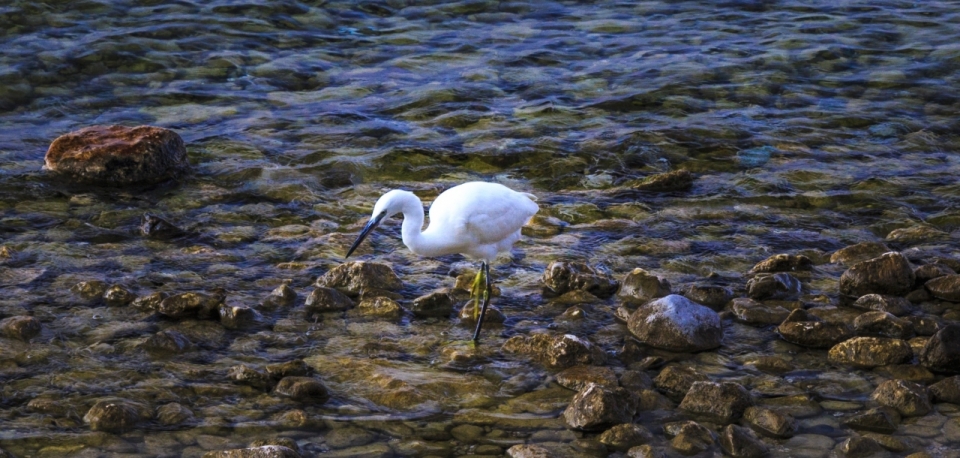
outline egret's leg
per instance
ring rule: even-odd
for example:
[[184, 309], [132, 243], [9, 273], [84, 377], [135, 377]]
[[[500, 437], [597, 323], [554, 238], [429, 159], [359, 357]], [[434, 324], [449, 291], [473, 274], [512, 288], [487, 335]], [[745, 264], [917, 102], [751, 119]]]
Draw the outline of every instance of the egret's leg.
[[484, 287], [482, 295], [483, 297], [483, 302], [473, 338], [474, 343], [478, 340], [486, 310], [489, 304], [490, 295], [490, 291], [489, 268], [487, 263], [483, 261], [481, 268], [483, 272], [484, 282]]
[[473, 302], [474, 308], [473, 315], [475, 320], [477, 320], [479, 315], [481, 293], [482, 295], [481, 287], [483, 272], [482, 265], [476, 275], [471, 288], [471, 301]]

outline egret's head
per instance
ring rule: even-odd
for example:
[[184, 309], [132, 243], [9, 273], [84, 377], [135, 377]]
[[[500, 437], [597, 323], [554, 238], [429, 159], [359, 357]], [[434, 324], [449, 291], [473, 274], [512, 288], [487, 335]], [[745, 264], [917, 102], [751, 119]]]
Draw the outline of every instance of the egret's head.
[[419, 202], [415, 195], [409, 191], [397, 190], [391, 190], [380, 197], [375, 205], [370, 219], [346, 254], [345, 258], [348, 258], [352, 253], [367, 236], [371, 232], [380, 224], [383, 219], [403, 212], [406, 206], [410, 205], [411, 202]]

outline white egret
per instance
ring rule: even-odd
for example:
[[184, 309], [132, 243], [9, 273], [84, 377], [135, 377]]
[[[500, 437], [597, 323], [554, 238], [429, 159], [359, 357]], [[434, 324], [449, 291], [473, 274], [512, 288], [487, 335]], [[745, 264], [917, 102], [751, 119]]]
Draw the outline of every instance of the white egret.
[[[391, 190], [380, 197], [374, 207], [371, 218], [348, 251], [346, 257], [350, 255], [372, 230], [378, 226], [383, 219], [399, 213], [404, 214], [401, 230], [403, 243], [415, 254], [431, 257], [453, 254], [460, 254], [482, 263], [473, 283], [472, 295], [477, 322], [473, 340], [477, 341], [490, 297], [489, 265], [499, 253], [509, 251], [514, 243], [521, 238], [521, 229], [539, 209], [534, 195], [514, 191], [500, 184], [483, 182], [468, 182], [449, 189], [439, 195], [429, 208], [430, 223], [426, 230], [421, 231], [424, 219], [423, 205], [420, 199], [411, 192], [400, 190]], [[478, 316], [476, 311], [482, 296], [482, 305]]]

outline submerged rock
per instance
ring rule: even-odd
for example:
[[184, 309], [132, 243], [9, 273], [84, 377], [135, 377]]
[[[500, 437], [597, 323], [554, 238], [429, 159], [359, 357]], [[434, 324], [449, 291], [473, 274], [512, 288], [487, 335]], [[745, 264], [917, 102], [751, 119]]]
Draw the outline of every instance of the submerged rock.
[[847, 266], [851, 266], [857, 263], [878, 257], [883, 254], [892, 251], [884, 244], [876, 242], [862, 242], [857, 244], [845, 247], [833, 253], [830, 258], [830, 263], [838, 263]]
[[580, 365], [602, 364], [606, 359], [601, 349], [595, 346], [588, 341], [570, 334], [559, 335], [541, 334], [535, 334], [531, 336], [517, 335], [507, 340], [502, 347], [502, 351], [506, 353], [515, 353], [527, 355], [545, 366], [552, 368], [565, 368]]
[[633, 186], [634, 189], [642, 191], [660, 192], [683, 191], [691, 190], [695, 178], [692, 173], [684, 169], [653, 175], [645, 178], [641, 181]]
[[257, 310], [247, 307], [233, 306], [221, 304], [219, 309], [220, 321], [221, 325], [228, 329], [242, 329], [256, 326], [262, 322], [263, 316]]
[[798, 426], [793, 417], [787, 414], [783, 414], [775, 410], [759, 407], [751, 406], [746, 409], [743, 414], [744, 421], [755, 431], [765, 436], [780, 439], [785, 439], [791, 437], [796, 433]]
[[913, 351], [909, 344], [904, 340], [889, 338], [865, 337], [855, 337], [844, 341], [832, 347], [828, 353], [829, 361], [834, 364], [843, 365], [850, 365], [857, 368], [866, 369], [886, 365], [907, 363], [913, 359]]
[[871, 408], [865, 412], [856, 414], [843, 421], [843, 425], [852, 429], [860, 431], [867, 431], [885, 434], [891, 434], [897, 431], [900, 423], [901, 417], [898, 411], [891, 407], [885, 407]]
[[370, 299], [363, 299], [357, 306], [356, 310], [359, 315], [366, 317], [382, 318], [388, 320], [395, 320], [400, 318], [402, 314], [402, 309], [398, 303], [386, 297], [378, 297]]
[[382, 263], [362, 261], [350, 261], [337, 266], [318, 278], [315, 286], [334, 288], [339, 290], [352, 297], [359, 296], [362, 291], [368, 289], [373, 289], [391, 291], [398, 291], [403, 287], [399, 278], [389, 266]]
[[917, 267], [914, 272], [916, 278], [917, 284], [923, 284], [930, 280], [945, 276], [958, 274], [958, 273], [945, 264], [935, 263], [927, 264]]
[[92, 431], [123, 432], [135, 428], [139, 423], [141, 419], [141, 408], [138, 404], [122, 399], [113, 399], [111, 400], [102, 400], [97, 402], [88, 410], [83, 419], [85, 423], [89, 424]]
[[951, 324], [940, 329], [934, 336], [929, 339], [920, 352], [919, 356], [919, 360], [922, 365], [934, 372], [949, 373], [960, 373], [960, 325], [955, 324]]
[[636, 268], [626, 275], [622, 282], [617, 296], [626, 302], [636, 304], [642, 304], [654, 299], [660, 298], [671, 294], [671, 286], [668, 280], [662, 277], [654, 275], [643, 269]]
[[766, 304], [747, 298], [738, 298], [733, 300], [731, 310], [738, 321], [751, 325], [762, 326], [782, 323], [789, 316], [790, 311], [780, 305], [774, 304]]
[[153, 184], [181, 176], [190, 169], [185, 146], [180, 136], [172, 130], [150, 126], [127, 127], [118, 125], [105, 126], [93, 126], [62, 135], [52, 142], [45, 156], [45, 169], [76, 182], [105, 186], [120, 186], [134, 184]]
[[594, 366], [575, 366], [564, 370], [556, 375], [556, 380], [559, 385], [572, 390], [578, 391], [592, 383], [608, 387], [618, 387], [618, 380], [613, 370], [608, 367]]
[[721, 322], [717, 313], [711, 309], [695, 303], [682, 296], [670, 295], [646, 304], [635, 311], [628, 320], [628, 329], [640, 342], [653, 347], [672, 351], [687, 352], [695, 352], [713, 349], [720, 346], [722, 334]]
[[684, 296], [697, 303], [708, 307], [715, 310], [721, 310], [733, 297], [733, 292], [730, 288], [716, 285], [692, 285], [683, 292]]
[[905, 298], [896, 296], [875, 294], [867, 294], [862, 296], [851, 304], [852, 307], [867, 310], [872, 310], [886, 312], [896, 316], [902, 316], [910, 313], [913, 307], [910, 301]]
[[686, 395], [695, 382], [708, 382], [707, 377], [697, 372], [691, 368], [675, 365], [664, 367], [653, 381], [654, 386], [672, 400], [679, 402], [684, 399]]
[[792, 312], [777, 329], [778, 333], [784, 340], [801, 346], [817, 348], [828, 348], [848, 338], [851, 334], [851, 330], [843, 324], [828, 323], [802, 309], [797, 309]]
[[[475, 325], [479, 315], [479, 308], [475, 309], [473, 302], [466, 302], [458, 314], [461, 324], [470, 325]], [[488, 305], [484, 318], [484, 325], [491, 324], [503, 324], [506, 320], [506, 316], [498, 306]]]
[[209, 452], [202, 455], [202, 458], [301, 458], [301, 455], [294, 450], [285, 446], [275, 445], [263, 445], [265, 446]]
[[728, 382], [719, 383], [706, 381], [698, 381], [693, 383], [680, 404], [678, 408], [695, 415], [704, 417], [710, 421], [722, 424], [727, 424], [737, 420], [742, 416], [745, 409], [753, 404], [749, 392], [742, 386], [736, 383]]
[[530, 444], [518, 444], [510, 447], [506, 452], [507, 456], [511, 458], [551, 458], [552, 454], [549, 450], [538, 445]]
[[164, 219], [150, 214], [144, 214], [141, 219], [141, 223], [139, 228], [142, 235], [148, 238], [156, 240], [167, 240], [172, 239], [186, 235], [186, 232], [175, 225]]
[[280, 307], [287, 307], [293, 305], [296, 301], [298, 295], [294, 289], [290, 287], [288, 283], [285, 282], [276, 288], [262, 301], [261, 306], [267, 309], [274, 309]]
[[960, 404], [960, 376], [953, 376], [944, 379], [928, 387], [933, 402], [944, 402], [956, 404]]
[[101, 300], [108, 287], [105, 282], [97, 280], [79, 282], [69, 290], [85, 301], [90, 302]]
[[868, 294], [885, 294], [901, 296], [910, 292], [914, 285], [915, 279], [912, 267], [907, 259], [901, 254], [897, 252], [889, 252], [875, 258], [859, 262], [843, 273], [840, 279], [840, 293], [847, 296], [858, 297]]
[[653, 435], [648, 429], [641, 425], [630, 423], [627, 423], [614, 426], [599, 436], [599, 442], [614, 450], [623, 452], [628, 450], [633, 447], [651, 442], [653, 439]]
[[20, 340], [28, 343], [32, 338], [36, 336], [41, 332], [42, 328], [40, 321], [31, 316], [14, 316], [0, 320], [0, 335], [12, 339]]
[[670, 444], [673, 449], [684, 455], [694, 455], [705, 452], [716, 446], [716, 441], [714, 433], [709, 429], [699, 423], [691, 421], [681, 423], [677, 429], [675, 436], [671, 439]]
[[857, 335], [862, 336], [888, 337], [898, 339], [908, 339], [913, 336], [914, 332], [912, 323], [907, 320], [898, 318], [891, 314], [886, 312], [876, 311], [863, 313], [854, 320], [854, 330]]
[[428, 317], [448, 317], [453, 313], [454, 307], [454, 300], [449, 290], [439, 290], [414, 299], [411, 310], [414, 315], [421, 318]]
[[120, 285], [113, 285], [104, 292], [103, 297], [104, 302], [109, 306], [125, 306], [135, 300], [137, 296], [126, 288]]
[[274, 381], [267, 373], [242, 364], [230, 368], [228, 372], [227, 378], [237, 384], [245, 385], [264, 390], [269, 390], [273, 385]]
[[777, 254], [766, 259], [755, 265], [749, 272], [753, 274], [759, 273], [791, 272], [796, 271], [807, 271], [812, 269], [813, 265], [812, 261], [806, 256], [802, 255], [782, 254]]
[[308, 314], [345, 311], [354, 307], [354, 302], [345, 294], [334, 288], [318, 287], [311, 292], [306, 299], [305, 303], [305, 307]]
[[176, 331], [172, 330], [163, 330], [151, 336], [141, 344], [141, 348], [149, 352], [157, 354], [178, 354], [183, 353], [192, 349], [192, 344], [187, 337]]
[[952, 275], [945, 275], [928, 281], [923, 285], [931, 295], [939, 299], [952, 302], [960, 302], [960, 275], [954, 274]]
[[558, 296], [573, 290], [584, 290], [600, 298], [607, 298], [616, 293], [620, 283], [608, 275], [586, 264], [578, 262], [571, 262], [553, 261], [547, 267], [541, 279], [545, 287], [544, 294], [550, 296]]
[[865, 458], [877, 456], [885, 451], [883, 447], [875, 440], [871, 438], [862, 436], [853, 436], [842, 442], [837, 448], [839, 455], [848, 458]]
[[192, 411], [179, 403], [173, 402], [164, 405], [158, 408], [156, 414], [157, 421], [162, 425], [167, 426], [171, 426], [178, 425], [192, 421], [194, 419], [194, 415]]
[[750, 298], [757, 300], [775, 299], [778, 300], [796, 300], [801, 294], [801, 285], [800, 281], [788, 273], [777, 273], [775, 274], [759, 274], [747, 282], [747, 293]]
[[900, 415], [908, 417], [913, 416], [923, 416], [930, 412], [932, 408], [926, 388], [918, 384], [901, 380], [888, 380], [881, 383], [872, 394], [871, 398], [880, 404], [897, 410]]
[[161, 301], [157, 311], [162, 314], [171, 318], [178, 319], [200, 317], [212, 314], [210, 313], [218, 310], [223, 297], [191, 292], [174, 295], [166, 298]]
[[769, 451], [767, 446], [746, 429], [736, 425], [730, 424], [721, 431], [719, 439], [720, 445], [726, 454], [735, 458], [760, 458], [766, 456]]
[[305, 402], [324, 403], [329, 397], [328, 389], [319, 381], [311, 377], [291, 376], [287, 376], [280, 380], [274, 389], [274, 393], [291, 398], [298, 401]]
[[576, 394], [563, 414], [564, 421], [569, 428], [588, 431], [602, 429], [616, 424], [630, 423], [636, 410], [636, 399], [628, 392], [622, 388], [610, 388], [595, 384], [589, 384]]

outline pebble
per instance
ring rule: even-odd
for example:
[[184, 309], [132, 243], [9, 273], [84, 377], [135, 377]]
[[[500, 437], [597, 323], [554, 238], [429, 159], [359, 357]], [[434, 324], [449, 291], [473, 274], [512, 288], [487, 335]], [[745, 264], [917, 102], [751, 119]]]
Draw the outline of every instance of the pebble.
[[565, 368], [580, 365], [594, 365], [601, 364], [606, 360], [603, 351], [587, 340], [570, 334], [555, 335], [551, 334], [535, 334], [530, 336], [522, 335], [517, 335], [507, 340], [501, 348], [502, 352], [528, 355], [540, 363], [551, 368]]
[[315, 379], [310, 377], [288, 376], [280, 380], [274, 389], [274, 393], [291, 398], [298, 401], [305, 402], [309, 402], [323, 404], [329, 397], [328, 390], [322, 383]]
[[913, 307], [910, 301], [903, 297], [875, 294], [867, 294], [860, 297], [850, 305], [853, 307], [866, 310], [886, 312], [896, 316], [900, 316], [908, 314], [912, 311]]
[[817, 348], [828, 348], [844, 340], [852, 334], [851, 330], [843, 324], [827, 323], [805, 310], [797, 309], [792, 312], [777, 329], [780, 336], [787, 341], [801, 346]]
[[928, 281], [923, 285], [932, 296], [946, 301], [955, 302], [960, 302], [960, 275], [954, 274], [937, 277]]
[[697, 417], [701, 417], [709, 421], [721, 424], [728, 424], [737, 420], [742, 416], [744, 411], [753, 404], [749, 392], [741, 385], [731, 382], [720, 382], [698, 381], [693, 383], [678, 407], [683, 410]]
[[857, 244], [845, 247], [833, 253], [830, 258], [830, 263], [838, 263], [842, 265], [851, 266], [857, 263], [878, 257], [883, 254], [891, 251], [889, 247], [882, 243], [876, 242], [862, 242]]
[[31, 316], [14, 316], [0, 320], [0, 335], [12, 339], [28, 342], [41, 333], [42, 326], [39, 320]]
[[201, 458], [301, 458], [301, 455], [294, 450], [285, 446], [275, 445], [265, 445], [263, 446], [239, 449], [216, 451], [205, 453]]
[[571, 262], [553, 261], [546, 268], [541, 278], [544, 288], [544, 296], [559, 296], [569, 291], [576, 290], [584, 290], [600, 298], [607, 298], [616, 293], [619, 288], [620, 283], [609, 275], [581, 262]]
[[311, 315], [319, 313], [336, 312], [344, 311], [352, 308], [356, 305], [347, 295], [334, 288], [321, 287], [317, 287], [308, 295], [305, 301], [305, 311]]
[[156, 418], [161, 425], [168, 426], [173, 426], [178, 425], [192, 421], [194, 419], [194, 415], [192, 411], [179, 403], [173, 402], [158, 407], [156, 414]]
[[900, 339], [908, 339], [912, 337], [914, 333], [912, 323], [907, 320], [898, 318], [891, 313], [879, 311], [873, 311], [859, 315], [854, 321], [854, 332], [859, 336], [867, 336], [884, 337]]
[[643, 269], [639, 268], [635, 268], [629, 273], [624, 278], [617, 294], [620, 299], [628, 303], [640, 305], [655, 299], [663, 297], [671, 294], [671, 286], [669, 281], [662, 277], [654, 275]]
[[641, 425], [630, 423], [614, 426], [600, 435], [599, 440], [601, 443], [614, 450], [624, 452], [636, 446], [645, 444], [651, 442], [655, 436], [645, 427]]
[[913, 350], [907, 342], [901, 339], [868, 337], [855, 337], [844, 341], [832, 347], [828, 353], [828, 358], [831, 363], [841, 365], [848, 365], [862, 369], [867, 369], [879, 366], [908, 363], [913, 359]]
[[630, 423], [637, 408], [637, 399], [623, 388], [610, 388], [595, 384], [589, 384], [575, 395], [562, 415], [567, 426], [572, 429], [588, 431], [601, 429], [619, 424]]
[[697, 422], [689, 421], [679, 426], [677, 433], [670, 441], [670, 446], [675, 450], [684, 455], [693, 455], [705, 452], [715, 446], [716, 442], [714, 433], [710, 430]]
[[813, 269], [813, 263], [808, 257], [803, 255], [783, 254], [777, 254], [766, 259], [756, 264], [748, 273], [752, 274], [761, 273], [789, 272], [800, 271], [808, 271]]
[[361, 316], [379, 318], [389, 320], [398, 320], [402, 314], [402, 307], [395, 301], [386, 297], [377, 297], [370, 299], [364, 299], [360, 301], [356, 308], [357, 313]]
[[715, 285], [692, 285], [683, 292], [684, 296], [697, 303], [708, 307], [715, 310], [721, 310], [733, 297], [733, 291], [727, 287]]
[[653, 381], [653, 385], [661, 392], [669, 398], [677, 402], [682, 401], [695, 382], [705, 382], [710, 379], [691, 368], [678, 365], [671, 365], [664, 367]]
[[760, 458], [766, 456], [769, 452], [768, 447], [748, 430], [736, 425], [730, 424], [723, 429], [720, 434], [719, 440], [721, 447], [726, 454], [735, 458]]
[[749, 298], [737, 298], [732, 301], [731, 310], [735, 318], [739, 321], [749, 325], [760, 326], [779, 324], [783, 322], [791, 312], [780, 305], [773, 304], [769, 305]]
[[757, 300], [773, 299], [778, 300], [795, 300], [799, 298], [802, 289], [800, 281], [792, 275], [788, 273], [777, 273], [773, 274], [758, 274], [747, 282], [747, 293], [750, 298]]
[[566, 369], [555, 375], [558, 384], [566, 388], [576, 391], [583, 389], [589, 384], [593, 383], [608, 387], [618, 387], [618, 381], [617, 377], [612, 368], [597, 366], [575, 366]]
[[867, 431], [885, 434], [892, 434], [898, 429], [901, 417], [898, 411], [891, 407], [885, 407], [871, 408], [865, 412], [855, 414], [843, 421], [844, 426], [860, 431]]
[[899, 380], [888, 380], [881, 383], [870, 397], [881, 405], [896, 409], [903, 416], [922, 416], [932, 411], [932, 407], [925, 387], [915, 383]]
[[948, 373], [960, 373], [960, 325], [952, 324], [942, 328], [928, 340], [921, 350], [918, 358], [921, 364], [933, 372]]
[[763, 407], [755, 406], [751, 406], [746, 409], [743, 414], [743, 420], [755, 431], [765, 436], [780, 439], [784, 439], [792, 437], [797, 431], [798, 427], [797, 423], [793, 417], [787, 414], [783, 414], [775, 410]]
[[889, 252], [875, 258], [859, 262], [851, 267], [840, 276], [840, 290], [841, 294], [858, 298], [866, 294], [886, 294], [900, 296], [908, 293], [913, 287], [915, 280], [913, 268], [907, 259], [900, 252]]
[[436, 291], [414, 299], [411, 308], [411, 312], [416, 316], [421, 318], [432, 317], [448, 317], [453, 313], [454, 307], [454, 300], [449, 290]]
[[92, 431], [123, 432], [136, 428], [141, 420], [141, 407], [137, 404], [124, 399], [111, 399], [96, 402], [88, 411], [83, 418], [84, 422], [90, 425]]
[[361, 261], [350, 261], [336, 266], [317, 279], [316, 286], [321, 287], [335, 288], [352, 297], [359, 296], [364, 289], [373, 289], [389, 291], [399, 291], [402, 287], [402, 282], [390, 266], [384, 263]]
[[948, 377], [928, 387], [933, 402], [944, 402], [956, 404], [960, 404], [960, 376], [951, 376], [953, 377]]

